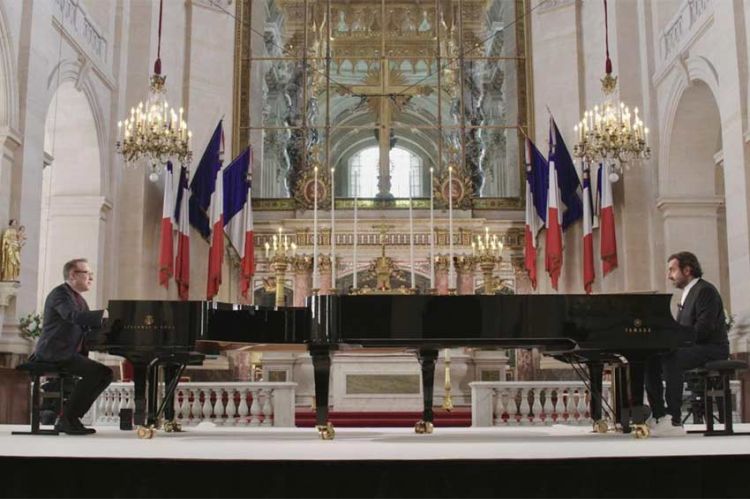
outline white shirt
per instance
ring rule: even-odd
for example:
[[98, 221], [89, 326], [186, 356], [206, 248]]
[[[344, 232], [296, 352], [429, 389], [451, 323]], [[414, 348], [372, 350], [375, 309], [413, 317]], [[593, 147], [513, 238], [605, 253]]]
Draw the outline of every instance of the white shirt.
[[681, 298], [680, 307], [684, 306], [684, 303], [688, 294], [692, 288], [701, 278], [699, 277], [700, 278], [695, 278], [690, 281], [685, 287], [682, 294]]

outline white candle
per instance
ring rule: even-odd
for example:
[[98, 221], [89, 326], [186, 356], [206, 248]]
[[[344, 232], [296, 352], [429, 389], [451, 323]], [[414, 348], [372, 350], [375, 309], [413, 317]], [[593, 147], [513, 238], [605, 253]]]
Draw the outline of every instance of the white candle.
[[456, 286], [455, 282], [453, 246], [453, 224], [452, 201], [452, 165], [448, 167], [449, 174], [448, 180], [449, 179], [447, 192], [449, 208], [449, 287], [454, 290]]
[[409, 175], [409, 216], [410, 238], [410, 257], [411, 279], [411, 289], [415, 288], [414, 255], [414, 239], [413, 216], [413, 198], [412, 187], [413, 183], [412, 172], [410, 168]]
[[335, 174], [335, 168], [331, 168], [331, 233], [330, 237], [331, 253], [331, 285], [332, 289], [336, 289], [336, 268], [335, 245]]
[[317, 291], [319, 284], [319, 274], [318, 276], [319, 268], [318, 263], [319, 259], [318, 252], [318, 169], [317, 165], [314, 169], [314, 216], [313, 239], [313, 289]]
[[435, 257], [434, 252], [435, 248], [434, 241], [434, 209], [433, 180], [434, 170], [431, 166], [430, 171], [430, 288], [434, 290], [435, 284], [434, 282], [435, 278], [435, 272], [434, 263]]
[[359, 188], [359, 174], [358, 170], [354, 170], [354, 217], [353, 240], [353, 289], [357, 290], [357, 257], [358, 235], [357, 205], [358, 192]]

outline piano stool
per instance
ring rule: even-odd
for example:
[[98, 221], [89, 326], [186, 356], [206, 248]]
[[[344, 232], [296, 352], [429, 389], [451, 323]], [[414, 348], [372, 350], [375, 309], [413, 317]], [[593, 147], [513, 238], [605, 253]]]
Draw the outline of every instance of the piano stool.
[[[732, 396], [730, 386], [730, 381], [735, 371], [749, 368], [745, 361], [731, 360], [708, 361], [704, 367], [688, 371], [687, 376], [692, 376], [701, 380], [702, 384], [697, 385], [703, 389], [700, 395], [704, 403], [703, 415], [705, 420], [706, 430], [691, 431], [690, 433], [701, 433], [705, 436], [724, 436], [744, 434], [749, 434], [734, 432], [732, 417]], [[724, 423], [724, 430], [714, 430], [714, 400], [720, 415], [716, 420]]]
[[[15, 431], [11, 434], [18, 435], [58, 435], [58, 431], [54, 429], [40, 429], [40, 420], [41, 404], [40, 399], [45, 398], [56, 398], [61, 409], [64, 403], [65, 389], [65, 378], [68, 374], [66, 370], [60, 367], [59, 363], [55, 362], [29, 361], [16, 367], [17, 370], [27, 372], [31, 379], [31, 430], [27, 432]], [[47, 380], [54, 379], [58, 379], [59, 389], [53, 392], [43, 392], [41, 389], [41, 377], [44, 376]]]

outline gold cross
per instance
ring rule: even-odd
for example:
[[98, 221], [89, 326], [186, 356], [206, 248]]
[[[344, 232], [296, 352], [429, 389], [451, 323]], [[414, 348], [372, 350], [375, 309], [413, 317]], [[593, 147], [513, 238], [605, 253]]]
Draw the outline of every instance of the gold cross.
[[390, 137], [394, 112], [392, 106], [395, 106], [395, 111], [402, 111], [414, 95], [429, 95], [432, 91], [432, 87], [427, 86], [409, 85], [401, 70], [390, 68], [387, 59], [381, 59], [380, 68], [368, 72], [365, 77], [363, 85], [349, 85], [343, 93], [361, 97], [377, 118], [376, 125], [379, 131], [379, 158], [378, 197], [383, 198], [391, 197], [391, 181], [389, 156], [390, 150]]

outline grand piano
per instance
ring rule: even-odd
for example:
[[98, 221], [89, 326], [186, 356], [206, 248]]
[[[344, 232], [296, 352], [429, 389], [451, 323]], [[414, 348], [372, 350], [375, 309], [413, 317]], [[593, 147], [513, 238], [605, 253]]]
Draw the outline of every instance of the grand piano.
[[[216, 340], [238, 338], [238, 343], [303, 343], [304, 332], [309, 330], [309, 312], [306, 308], [263, 309], [247, 306], [205, 301], [111, 300], [108, 304], [109, 318], [102, 329], [93, 332], [87, 339], [87, 348], [92, 351], [100, 351], [124, 357], [133, 364], [134, 398], [134, 423], [138, 426], [140, 437], [150, 438], [162, 419], [166, 421], [164, 428], [169, 431], [179, 431], [179, 426], [174, 420], [174, 393], [184, 369], [190, 365], [201, 365], [205, 357], [204, 353], [196, 351], [197, 341], [207, 338]], [[159, 387], [162, 380], [166, 388], [159, 398]]]
[[[328, 420], [329, 375], [332, 353], [342, 348], [401, 347], [415, 351], [421, 365], [424, 402], [422, 419], [414, 426], [418, 433], [432, 432], [434, 368], [439, 349], [460, 346], [483, 348], [539, 348], [543, 353], [586, 368], [579, 372], [591, 386], [591, 417], [596, 421], [601, 419], [603, 408], [601, 394], [603, 366], [607, 364], [615, 365], [615, 406], [609, 409], [624, 431], [630, 431], [632, 423], [639, 431], [648, 414], [643, 408], [643, 364], [649, 356], [692, 343], [694, 339], [688, 329], [676, 324], [670, 313], [670, 294], [609, 294], [604, 295], [486, 295], [458, 296], [382, 295], [312, 296], [306, 307], [268, 309], [207, 302], [182, 302], [185, 309], [152, 316], [152, 335], [163, 335], [162, 345], [170, 341], [169, 331], [183, 330], [189, 333], [180, 337], [180, 352], [190, 351], [200, 345], [205, 349], [211, 345], [288, 344], [305, 345], [310, 352], [314, 368], [317, 428], [323, 438], [333, 438], [335, 430]], [[132, 327], [145, 321], [144, 313], [133, 313], [144, 303], [168, 307], [170, 302], [110, 302], [110, 319]], [[98, 348], [129, 357], [121, 337], [116, 349], [108, 348], [106, 340]], [[129, 340], [136, 344], [146, 336], [132, 335]]]

